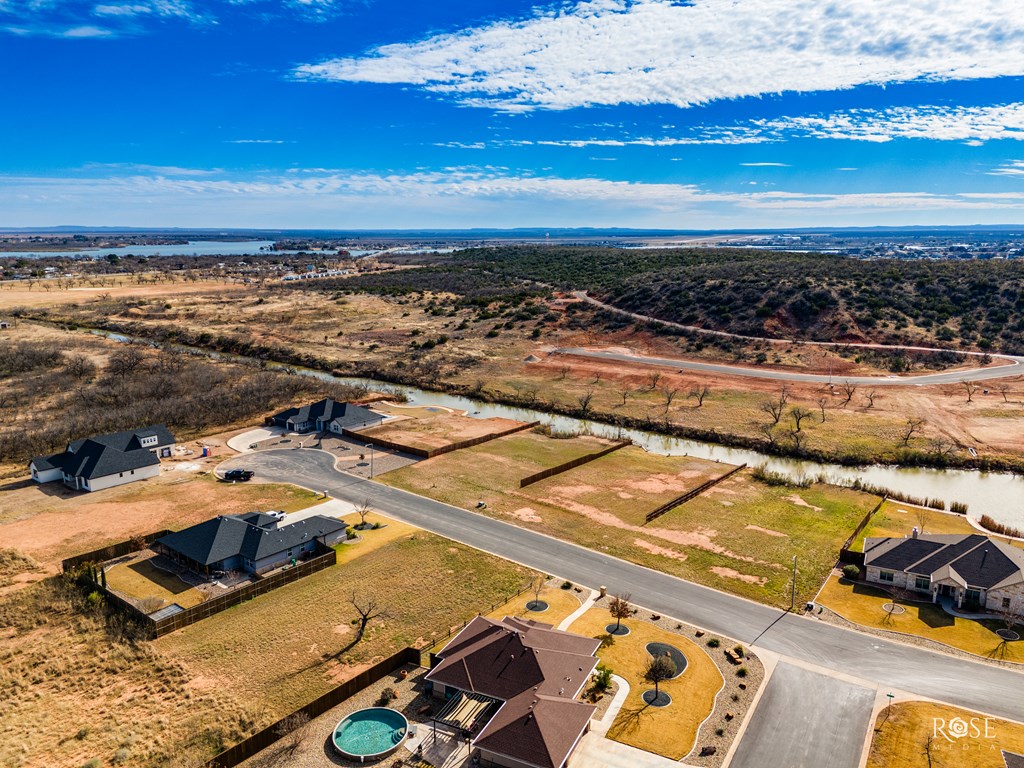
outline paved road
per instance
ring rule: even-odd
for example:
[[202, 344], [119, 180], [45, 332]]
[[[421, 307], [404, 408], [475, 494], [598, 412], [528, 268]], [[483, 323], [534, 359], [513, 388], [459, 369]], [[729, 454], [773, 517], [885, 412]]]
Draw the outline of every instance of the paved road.
[[[230, 460], [221, 466], [242, 466], [255, 470], [261, 480], [292, 483], [316, 490], [327, 490], [332, 496], [358, 505], [366, 501], [390, 516], [457, 541], [593, 588], [604, 584], [613, 592], [630, 592], [635, 602], [649, 609], [735, 639], [757, 649], [765, 649], [821, 669], [807, 673], [823, 679], [814, 684], [828, 688], [829, 672], [860, 680], [865, 687], [900, 690], [1014, 720], [1024, 720], [1024, 675], [1002, 668], [943, 655], [790, 614], [481, 515], [337, 471], [333, 467], [334, 458], [325, 452], [293, 449], [254, 453]], [[833, 728], [829, 701], [818, 700], [818, 718], [811, 727], [789, 721], [785, 704], [757, 708], [748, 728], [771, 734], [783, 741], [810, 740], [807, 765], [828, 765], [832, 755], [845, 750], [845, 731]], [[790, 768], [790, 763], [763, 755], [762, 768]], [[780, 700], [793, 696], [789, 678], [778, 686]], [[856, 696], [850, 694], [848, 706], [866, 718]]]
[[956, 384], [966, 381], [978, 382], [1024, 375], [1024, 358], [1004, 357], [1011, 363], [994, 367], [909, 376], [834, 376], [783, 371], [642, 355], [636, 355], [604, 350], [590, 350], [582, 348], [557, 348], [553, 353], [625, 362], [664, 366], [684, 370], [769, 380], [812, 383], [832, 383], [837, 387], [847, 382], [854, 385], [889, 386]]
[[770, 677], [756, 710], [757, 716], [751, 719], [730, 764], [730, 768], [763, 768], [767, 766], [785, 766], [789, 768], [858, 768], [875, 698], [874, 690], [813, 672], [781, 662]]
[[[626, 355], [619, 353], [568, 348], [555, 352], [624, 361], [670, 366], [682, 369], [781, 381], [823, 383], [848, 381], [852, 384], [865, 384], [874, 386], [951, 384], [966, 381], [985, 381], [1016, 376], [1024, 374], [1024, 357], [1007, 355], [993, 354], [992, 358], [1005, 361], [1006, 365], [987, 368], [904, 377], [862, 376], [844, 377], [786, 372], [654, 357]], [[757, 337], [701, 328], [663, 320], [621, 309], [593, 298], [584, 291], [575, 291], [573, 296], [593, 305], [641, 322], [652, 322], [676, 329], [724, 337], [775, 344], [835, 347], [836, 342], [825, 342]], [[931, 352], [950, 351], [939, 348], [923, 346], [900, 346], [865, 343], [843, 343], [843, 346], [868, 349]], [[961, 354], [978, 357], [986, 353], [957, 351]]]

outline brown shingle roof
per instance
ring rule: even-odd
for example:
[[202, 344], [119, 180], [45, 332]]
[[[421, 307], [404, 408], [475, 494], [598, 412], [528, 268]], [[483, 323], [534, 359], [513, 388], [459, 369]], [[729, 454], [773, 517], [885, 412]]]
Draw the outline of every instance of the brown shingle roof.
[[547, 624], [507, 617], [500, 622], [478, 616], [437, 655], [443, 660], [426, 676], [428, 680], [465, 691], [470, 691], [503, 700], [504, 704], [476, 738], [473, 745], [543, 768], [560, 768], [587, 726], [595, 707], [574, 700], [598, 662], [594, 655], [600, 644], [598, 640], [556, 630]]

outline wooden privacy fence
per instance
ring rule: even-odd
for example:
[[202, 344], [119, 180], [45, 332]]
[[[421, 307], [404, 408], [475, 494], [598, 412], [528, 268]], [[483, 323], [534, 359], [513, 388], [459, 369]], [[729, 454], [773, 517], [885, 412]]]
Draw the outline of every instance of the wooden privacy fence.
[[862, 568], [864, 565], [865, 556], [863, 552], [852, 551], [851, 547], [874, 516], [889, 499], [889, 495], [883, 495], [879, 503], [870, 511], [863, 518], [843, 545], [839, 553], [839, 562], [846, 564], [852, 564]]
[[536, 427], [541, 423], [536, 421], [526, 424], [522, 424], [500, 432], [484, 435], [431, 449], [424, 449], [399, 443], [379, 437], [344, 429], [343, 434], [347, 437], [357, 440], [362, 440], [375, 446], [405, 453], [423, 458], [431, 458], [435, 456], [471, 447]]
[[207, 763], [207, 768], [233, 768], [249, 758], [268, 748], [308, 720], [318, 717], [366, 688], [407, 665], [420, 666], [421, 651], [417, 648], [407, 647], [363, 672], [239, 743], [222, 752]]
[[628, 439], [617, 442], [613, 445], [596, 452], [585, 455], [559, 465], [537, 472], [519, 480], [520, 489], [527, 486], [586, 464], [632, 444]]
[[99, 563], [129, 554], [149, 546], [153, 541], [171, 533], [171, 530], [163, 530], [127, 540], [79, 555], [62, 560], [62, 570], [67, 573], [87, 563]]
[[688, 501], [747, 467], [746, 463], [732, 469], [719, 477], [710, 480], [672, 500], [660, 506], [646, 515], [645, 525], [665, 514], [672, 509]]
[[[103, 591], [110, 605], [116, 609], [131, 616], [144, 626], [150, 639], [155, 639], [273, 590], [336, 564], [337, 552], [316, 539], [316, 556], [239, 588], [174, 614], [155, 620], [141, 610], [123, 595], [100, 583], [96, 583], [97, 588]], [[144, 547], [172, 531], [159, 531], [64, 560], [62, 566], [66, 573], [87, 564], [97, 564], [138, 551], [140, 542]]]

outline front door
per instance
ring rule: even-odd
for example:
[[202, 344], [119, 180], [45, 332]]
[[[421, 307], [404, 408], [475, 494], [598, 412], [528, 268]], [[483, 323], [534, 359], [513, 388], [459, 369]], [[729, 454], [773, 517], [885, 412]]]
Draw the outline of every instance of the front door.
[[940, 585], [940, 596], [947, 597], [951, 597], [953, 592], [951, 585], [945, 584]]

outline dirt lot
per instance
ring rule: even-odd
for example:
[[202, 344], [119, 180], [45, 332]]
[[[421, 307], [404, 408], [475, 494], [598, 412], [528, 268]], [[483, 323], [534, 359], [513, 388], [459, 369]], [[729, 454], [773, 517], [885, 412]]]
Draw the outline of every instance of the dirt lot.
[[409, 408], [410, 415], [404, 416], [402, 407], [393, 405], [388, 409], [404, 418], [378, 427], [362, 430], [360, 434], [375, 437], [408, 447], [424, 450], [429, 450], [444, 447], [463, 441], [507, 431], [524, 423], [500, 418], [479, 419], [439, 408]]
[[68, 290], [59, 289], [53, 282], [36, 281], [30, 286], [28, 281], [0, 281], [0, 312], [17, 307], [51, 306], [87, 302], [101, 296], [109, 296], [115, 299], [161, 297], [194, 297], [206, 295], [223, 295], [227, 292], [236, 292], [244, 289], [238, 283], [220, 282], [184, 283], [171, 282], [134, 284], [127, 275], [98, 278], [95, 285], [79, 284]]

